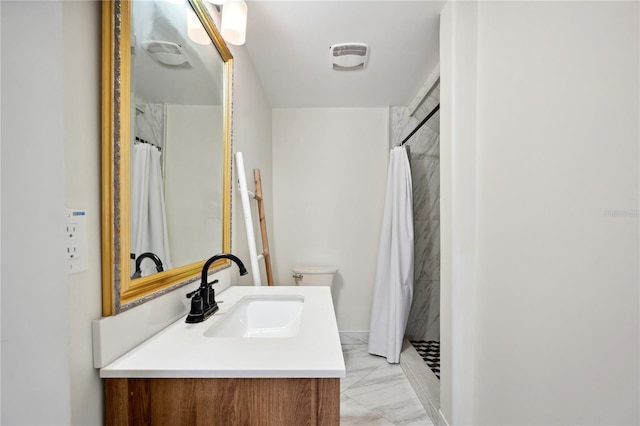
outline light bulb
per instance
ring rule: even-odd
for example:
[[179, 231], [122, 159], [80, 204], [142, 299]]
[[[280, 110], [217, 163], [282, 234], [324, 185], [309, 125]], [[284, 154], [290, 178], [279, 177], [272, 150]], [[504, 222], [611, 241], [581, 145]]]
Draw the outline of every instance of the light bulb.
[[245, 43], [246, 35], [247, 9], [247, 4], [242, 0], [229, 0], [223, 7], [222, 15], [221, 32], [222, 37], [229, 43], [235, 45], [241, 45]]

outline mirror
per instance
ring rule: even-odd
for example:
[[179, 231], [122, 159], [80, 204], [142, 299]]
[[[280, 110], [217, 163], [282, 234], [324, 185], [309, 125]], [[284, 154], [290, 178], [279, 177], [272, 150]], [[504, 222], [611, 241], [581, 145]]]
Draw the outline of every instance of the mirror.
[[[103, 2], [103, 148], [102, 153], [103, 203], [103, 316], [113, 315], [161, 294], [198, 279], [205, 260], [214, 254], [230, 251], [231, 133], [231, 81], [232, 57], [201, 0], [134, 0]], [[211, 272], [228, 266], [229, 260], [221, 260], [213, 265]]]

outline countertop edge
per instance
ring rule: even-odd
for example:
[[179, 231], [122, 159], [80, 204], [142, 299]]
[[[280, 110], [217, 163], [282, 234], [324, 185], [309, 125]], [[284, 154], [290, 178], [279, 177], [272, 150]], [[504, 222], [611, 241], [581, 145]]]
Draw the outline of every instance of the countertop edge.
[[294, 370], [270, 370], [266, 371], [254, 370], [216, 371], [206, 370], [202, 371], [194, 370], [183, 370], [179, 371], [173, 370], [162, 371], [158, 370], [138, 370], [134, 371], [128, 370], [123, 371], [111, 370], [104, 374], [100, 375], [102, 379], [125, 378], [143, 378], [147, 379], [160, 378], [338, 378], [338, 379], [346, 377], [346, 370], [339, 369], [337, 370], [310, 371]]

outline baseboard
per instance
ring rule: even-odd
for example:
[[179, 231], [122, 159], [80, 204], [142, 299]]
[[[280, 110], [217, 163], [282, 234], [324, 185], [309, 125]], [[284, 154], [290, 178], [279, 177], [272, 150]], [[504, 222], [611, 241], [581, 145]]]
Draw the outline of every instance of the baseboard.
[[429, 368], [413, 346], [405, 339], [403, 345], [400, 360], [401, 367], [428, 415], [436, 426], [448, 426], [447, 422], [440, 411], [440, 382], [433, 372]]
[[369, 331], [363, 331], [360, 332], [356, 331], [351, 331], [347, 332], [339, 331], [340, 340], [341, 344], [346, 345], [368, 344], [369, 336]]

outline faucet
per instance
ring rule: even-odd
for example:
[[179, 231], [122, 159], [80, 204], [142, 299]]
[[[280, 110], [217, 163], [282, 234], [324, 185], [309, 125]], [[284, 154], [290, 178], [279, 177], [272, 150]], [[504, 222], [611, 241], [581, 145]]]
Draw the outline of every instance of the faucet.
[[136, 264], [135, 262], [136, 269], [134, 273], [131, 277], [131, 279], [140, 278], [142, 274], [141, 267], [141, 262], [146, 258], [150, 258], [155, 263], [157, 272], [163, 272], [163, 266], [161, 260], [158, 256], [151, 252], [145, 252], [136, 258]]
[[215, 292], [212, 286], [219, 280], [208, 283], [207, 278], [207, 273], [212, 264], [219, 259], [228, 259], [236, 263], [240, 271], [240, 275], [245, 275], [248, 273], [246, 268], [240, 259], [232, 254], [222, 253], [213, 256], [205, 262], [202, 270], [201, 279], [201, 283], [198, 289], [187, 294], [186, 297], [191, 299], [191, 309], [186, 319], [186, 323], [196, 323], [203, 322], [219, 309], [215, 299]]

